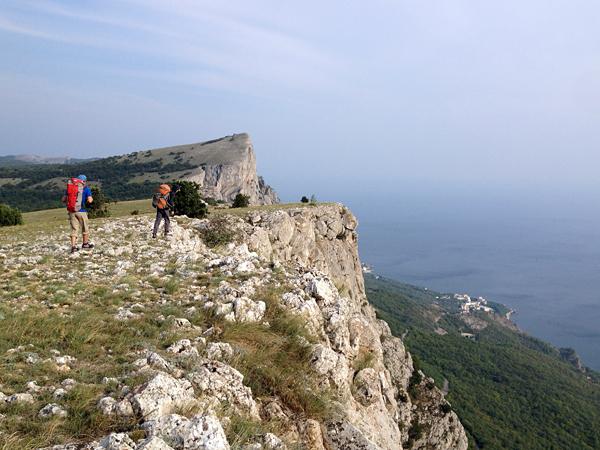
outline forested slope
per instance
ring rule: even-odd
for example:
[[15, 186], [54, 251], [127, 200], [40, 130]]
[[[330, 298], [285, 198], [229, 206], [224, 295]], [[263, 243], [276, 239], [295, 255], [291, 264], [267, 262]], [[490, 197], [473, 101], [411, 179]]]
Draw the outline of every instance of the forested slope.
[[[399, 336], [406, 333], [404, 341], [427, 375], [432, 376], [441, 388], [448, 381], [449, 392], [447, 397], [467, 430], [473, 448], [499, 449], [600, 449], [600, 389], [597, 372], [589, 371], [583, 373], [561, 358], [559, 350], [549, 344], [518, 331], [497, 314], [474, 312], [464, 316], [450, 300], [443, 300], [441, 294], [385, 279], [367, 275], [365, 279], [369, 301], [376, 307], [379, 315], [390, 324], [393, 333]], [[474, 334], [472, 338], [464, 337], [461, 333]]]

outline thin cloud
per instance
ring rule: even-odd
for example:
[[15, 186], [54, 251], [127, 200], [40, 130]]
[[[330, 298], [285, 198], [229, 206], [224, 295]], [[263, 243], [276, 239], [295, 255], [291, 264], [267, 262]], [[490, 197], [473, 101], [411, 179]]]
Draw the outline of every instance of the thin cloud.
[[[195, 71], [198, 80], [211, 80], [207, 86], [250, 92], [262, 86], [272, 88], [277, 86], [299, 90], [339, 90], [340, 83], [336, 74], [340, 70], [333, 58], [320, 52], [301, 39], [276, 31], [235, 20], [218, 13], [201, 8], [196, 4], [178, 3], [171, 7], [159, 2], [138, 2], [132, 0], [117, 3], [107, 3], [109, 13], [93, 15], [76, 8], [67, 8], [52, 2], [26, 2], [18, 4], [17, 12], [25, 8], [28, 13], [21, 23], [5, 18], [0, 29], [37, 38], [74, 45], [80, 45], [148, 56], [159, 66], [171, 65], [177, 68], [169, 78], [173, 82], [183, 79], [189, 80]], [[145, 12], [145, 22], [128, 17], [134, 11]], [[57, 27], [57, 20], [68, 20], [68, 27]], [[222, 77], [229, 81], [218, 83], [210, 78]], [[113, 30], [107, 35], [119, 38], [106, 38], [107, 33], [106, 26]], [[90, 29], [84, 23], [93, 23], [98, 27]], [[158, 70], [158, 75], [164, 77], [164, 70]], [[182, 76], [176, 73], [181, 70], [186, 74]], [[182, 7], [189, 7], [186, 13]], [[149, 66], [150, 71], [157, 71]]]

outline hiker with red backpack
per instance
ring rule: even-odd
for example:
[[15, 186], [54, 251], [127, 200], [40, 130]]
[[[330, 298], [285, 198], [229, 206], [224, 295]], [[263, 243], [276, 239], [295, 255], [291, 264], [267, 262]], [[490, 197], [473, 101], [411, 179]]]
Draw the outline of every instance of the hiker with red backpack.
[[167, 184], [161, 184], [153, 196], [152, 205], [156, 210], [156, 217], [154, 225], [152, 237], [156, 238], [161, 223], [164, 219], [165, 224], [164, 227], [164, 235], [167, 236], [170, 231], [170, 211], [172, 211], [174, 207], [173, 199], [173, 195], [171, 191], [171, 187]]
[[82, 249], [90, 249], [95, 246], [89, 242], [89, 229], [86, 205], [93, 202], [91, 190], [86, 184], [88, 178], [84, 175], [80, 175], [75, 178], [70, 178], [67, 182], [67, 188], [62, 200], [66, 205], [68, 213], [71, 230], [70, 241], [71, 239], [71, 253], [75, 253], [79, 250], [77, 243], [80, 227], [82, 231]]

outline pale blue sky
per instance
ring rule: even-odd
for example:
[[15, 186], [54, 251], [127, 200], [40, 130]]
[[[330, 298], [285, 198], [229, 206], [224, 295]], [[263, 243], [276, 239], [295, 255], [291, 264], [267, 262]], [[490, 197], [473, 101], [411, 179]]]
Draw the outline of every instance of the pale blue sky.
[[205, 140], [236, 132], [249, 131], [255, 143], [261, 173], [280, 191], [372, 188], [424, 182], [520, 185], [597, 185], [600, 153], [600, 3], [587, 0], [542, 1], [418, 0], [324, 1], [238, 0], [223, 1], [181, 0], [119, 0], [85, 1], [1, 0], [0, 15], [0, 154], [31, 153], [91, 157]]

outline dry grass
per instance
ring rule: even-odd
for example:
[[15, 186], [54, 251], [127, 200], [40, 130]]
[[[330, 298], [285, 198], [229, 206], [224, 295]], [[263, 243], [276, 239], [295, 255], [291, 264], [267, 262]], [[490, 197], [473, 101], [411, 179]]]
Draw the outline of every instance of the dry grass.
[[353, 363], [353, 367], [355, 372], [357, 373], [366, 368], [372, 368], [375, 360], [375, 356], [372, 352], [368, 351], [361, 351]]
[[265, 319], [270, 325], [237, 323], [223, 324], [223, 339], [236, 345], [242, 352], [232, 363], [245, 377], [245, 383], [249, 386], [256, 397], [278, 397], [286, 407], [299, 416], [318, 419], [333, 416], [332, 405], [335, 398], [333, 392], [318, 385], [309, 364], [311, 347], [307, 344], [315, 340], [313, 336], [309, 335], [301, 318], [291, 315], [280, 307], [276, 299], [285, 288], [270, 288], [266, 287], [255, 296], [268, 304]]
[[[194, 267], [198, 275], [186, 279], [176, 265], [167, 263], [165, 277], [140, 279], [132, 270], [131, 275], [107, 284], [87, 282], [83, 277], [76, 284], [55, 276], [66, 263], [59, 256], [46, 255], [41, 262], [22, 266], [12, 272], [6, 271], [0, 280], [0, 384], [5, 395], [24, 391], [26, 382], [34, 380], [42, 387], [57, 386], [66, 378], [74, 378], [80, 384], [58, 403], [70, 413], [66, 418], [40, 419], [37, 412], [46, 404], [55, 402], [49, 392], [35, 396], [35, 404], [23, 406], [0, 406], [0, 412], [7, 416], [0, 425], [0, 450], [29, 449], [63, 443], [89, 441], [113, 431], [136, 430], [136, 423], [101, 416], [96, 405], [101, 396], [115, 393], [115, 385], [101, 385], [102, 377], [121, 377], [124, 385], [137, 386], [146, 380], [128, 375], [139, 350], [146, 349], [160, 351], [180, 338], [194, 339], [201, 331], [171, 328], [172, 320], [160, 321], [157, 317], [185, 317], [203, 329], [215, 326], [223, 330], [218, 339], [235, 344], [241, 351], [230, 364], [245, 375], [245, 382], [257, 398], [279, 398], [285, 406], [299, 416], [315, 418], [332, 417], [333, 393], [319, 386], [309, 364], [311, 336], [307, 333], [302, 319], [289, 314], [279, 306], [280, 295], [288, 289], [283, 283], [283, 274], [275, 274], [275, 281], [282, 287], [259, 289], [254, 298], [267, 302], [266, 320], [270, 325], [229, 323], [200, 308], [191, 318], [183, 312], [190, 306], [190, 285], [205, 286], [207, 294], [213, 291], [225, 277], [217, 272], [210, 274], [201, 263]], [[69, 234], [65, 209], [25, 213], [25, 226], [0, 229], [0, 240], [10, 237], [16, 248], [26, 254], [28, 242], [44, 234]], [[262, 428], [242, 417], [233, 417], [228, 431], [234, 446], [264, 430], [275, 431], [274, 424], [263, 424]], [[93, 220], [93, 228], [117, 217], [128, 217], [133, 209], [143, 214], [153, 214], [149, 199], [111, 204], [112, 218]], [[59, 372], [52, 361], [30, 364], [26, 362], [27, 352], [36, 352], [43, 361], [52, 357], [51, 349], [75, 357], [77, 361], [69, 372]], [[120, 323], [114, 317], [117, 307], [139, 301], [145, 305], [139, 318]], [[308, 207], [301, 204], [291, 204], [210, 211], [218, 217], [224, 214], [244, 215], [254, 211]], [[83, 260], [68, 261], [71, 271], [83, 273], [86, 267]], [[7, 354], [7, 349], [30, 345], [25, 351]]]
[[[77, 386], [58, 402], [69, 412], [67, 418], [43, 419], [38, 417], [38, 412], [45, 404], [56, 402], [49, 393], [37, 395], [33, 405], [1, 406], [0, 413], [7, 415], [0, 427], [4, 433], [0, 435], [0, 449], [29, 449], [74, 441], [79, 442], [88, 441], [111, 432], [135, 429], [136, 423], [103, 416], [97, 408], [97, 402], [102, 396], [112, 393], [114, 386], [100, 384], [103, 377], [122, 377], [132, 370], [131, 362], [137, 358], [136, 351], [147, 348], [160, 349], [181, 338], [193, 336], [192, 331], [172, 329], [168, 321], [163, 322], [153, 319], [160, 314], [183, 316], [183, 307], [171, 304], [167, 306], [147, 306], [142, 317], [125, 322], [116, 321], [113, 316], [114, 310], [106, 305], [118, 301], [111, 290], [96, 286], [94, 296], [84, 303], [75, 302], [66, 311], [62, 308], [52, 309], [33, 305], [22, 311], [5, 304], [0, 306], [0, 381], [4, 393], [9, 394], [25, 391], [25, 384], [33, 379], [41, 386], [59, 386], [64, 378], [75, 378], [78, 382]], [[71, 370], [67, 372], [58, 371], [53, 361], [44, 361], [52, 356], [51, 349], [78, 359]], [[26, 361], [27, 355], [33, 352], [37, 353], [43, 362], [30, 365]], [[145, 378], [124, 378], [124, 384], [134, 386], [143, 383]], [[200, 313], [190, 319], [194, 324], [202, 324], [205, 319]], [[7, 349], [30, 345], [24, 351], [7, 354]]]

